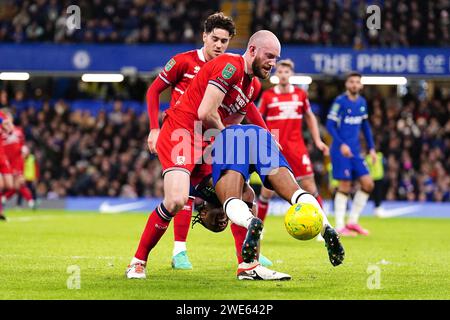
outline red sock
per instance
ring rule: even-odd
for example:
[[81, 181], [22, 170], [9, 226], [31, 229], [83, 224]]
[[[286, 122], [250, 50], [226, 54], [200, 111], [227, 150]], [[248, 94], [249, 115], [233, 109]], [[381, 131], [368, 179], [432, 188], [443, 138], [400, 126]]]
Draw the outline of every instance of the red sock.
[[9, 189], [9, 190], [4, 193], [4, 194], [6, 198], [6, 199], [10, 199], [16, 192], [16, 190], [14, 189]]
[[32, 196], [31, 192], [27, 186], [26, 185], [22, 185], [19, 190], [20, 193], [26, 201], [28, 201], [32, 200]]
[[193, 204], [194, 198], [190, 197], [187, 203], [182, 210], [177, 213], [174, 219], [174, 241], [186, 242], [187, 237], [189, 230], [192, 216]]
[[322, 209], [323, 209], [323, 201], [320, 195], [318, 193], [315, 197]]
[[243, 262], [243, 259], [241, 254], [242, 250], [242, 246], [245, 239], [247, 233], [247, 229], [241, 226], [239, 226], [233, 223], [231, 223], [231, 228], [230, 226], [235, 241], [235, 245], [237, 258], [239, 264]]
[[170, 223], [172, 216], [167, 210], [162, 203], [161, 203], [150, 215], [142, 235], [140, 241], [138, 248], [135, 254], [135, 258], [140, 260], [147, 261], [149, 253], [158, 242], [167, 229]]
[[264, 222], [266, 216], [268, 211], [269, 204], [267, 201], [263, 200], [260, 199], [262, 198], [259, 198], [257, 204], [257, 212], [258, 218], [259, 218]]

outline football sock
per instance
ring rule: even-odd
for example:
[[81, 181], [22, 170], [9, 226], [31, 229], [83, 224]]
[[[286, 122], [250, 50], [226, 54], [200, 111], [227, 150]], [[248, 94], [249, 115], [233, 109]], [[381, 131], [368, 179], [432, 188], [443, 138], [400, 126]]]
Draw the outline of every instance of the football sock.
[[234, 238], [237, 259], [239, 264], [243, 263], [243, 259], [241, 254], [242, 250], [242, 246], [245, 239], [247, 233], [247, 229], [241, 226], [239, 226], [233, 223], [232, 222], [230, 227]]
[[293, 204], [302, 202], [304, 203], [308, 203], [314, 205], [322, 216], [323, 221], [322, 226], [321, 234], [323, 235], [324, 229], [325, 231], [325, 226], [329, 225], [331, 226], [326, 215], [325, 214], [322, 208], [322, 207], [317, 200], [312, 194], [307, 192], [302, 189], [300, 189], [295, 192], [291, 198], [291, 203]]
[[257, 209], [258, 217], [259, 218], [263, 221], [264, 221], [268, 211], [269, 203], [269, 198], [267, 198], [263, 196], [260, 195], [258, 199], [257, 205]]
[[30, 189], [26, 186], [24, 185], [22, 185], [19, 190], [20, 193], [26, 201], [29, 201], [33, 199], [32, 196]]
[[368, 200], [369, 196], [369, 194], [359, 189], [356, 193], [352, 202], [352, 206], [348, 222], [352, 224], [357, 224], [359, 219], [359, 217]]
[[142, 235], [140, 241], [138, 248], [134, 257], [142, 261], [147, 261], [149, 253], [158, 242], [167, 229], [173, 216], [164, 206], [162, 202], [150, 215]]
[[10, 199], [16, 192], [16, 190], [14, 189], [10, 189], [3, 194], [6, 198], [6, 199]]
[[187, 250], [186, 243], [185, 241], [175, 241], [174, 244], [173, 252], [173, 256], [175, 256], [180, 253]]
[[348, 196], [347, 194], [337, 191], [334, 200], [334, 204], [335, 218], [336, 228], [339, 229], [344, 228], [345, 224], [345, 213], [347, 208]]
[[228, 198], [224, 203], [223, 208], [225, 212], [230, 220], [232, 222], [247, 229], [251, 221], [254, 217], [248, 207], [246, 203], [241, 200], [237, 198]]
[[191, 219], [192, 215], [193, 205], [194, 198], [190, 197], [183, 209], [178, 212], [174, 218], [174, 240], [175, 240], [173, 252], [174, 256], [179, 253], [186, 250], [186, 241], [190, 226]]

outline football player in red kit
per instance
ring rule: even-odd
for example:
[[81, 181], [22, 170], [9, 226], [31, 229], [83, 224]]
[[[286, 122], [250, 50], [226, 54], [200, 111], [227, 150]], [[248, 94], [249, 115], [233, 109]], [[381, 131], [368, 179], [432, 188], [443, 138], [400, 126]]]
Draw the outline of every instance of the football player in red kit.
[[[160, 131], [158, 119], [159, 111], [159, 95], [170, 86], [172, 89], [171, 95], [170, 108], [174, 105], [185, 91], [204, 64], [223, 53], [227, 48], [230, 40], [235, 34], [235, 28], [234, 23], [231, 18], [224, 16], [223, 13], [215, 13], [207, 18], [204, 24], [204, 30], [203, 37], [204, 47], [200, 49], [189, 51], [175, 55], [166, 64], [164, 68], [148, 89], [146, 97], [148, 112], [150, 123], [150, 133], [148, 137], [148, 146], [151, 153], [157, 154], [156, 145]], [[175, 269], [192, 269], [192, 265], [188, 258], [186, 242], [193, 210], [193, 197], [189, 197], [187, 204], [178, 212], [174, 219], [174, 246], [172, 256], [172, 267]], [[195, 186], [200, 183], [203, 177], [211, 173], [211, 166], [198, 166], [191, 176], [191, 184]], [[250, 122], [263, 126], [265, 125], [255, 106], [253, 106], [246, 115]], [[256, 92], [260, 91], [260, 83], [256, 82]], [[236, 119], [228, 119], [232, 122], [242, 120]]]
[[[148, 146], [151, 153], [157, 153], [156, 146], [160, 131], [158, 118], [159, 112], [159, 95], [170, 86], [172, 88], [170, 106], [172, 107], [189, 86], [192, 80], [207, 61], [209, 61], [225, 52], [231, 39], [235, 34], [235, 25], [231, 18], [224, 16], [223, 13], [215, 13], [207, 18], [204, 23], [203, 41], [204, 45], [201, 49], [189, 51], [175, 55], [166, 64], [164, 68], [148, 88], [146, 96], [148, 113], [150, 122], [150, 132], [148, 138]], [[187, 252], [186, 241], [191, 221], [193, 206], [193, 199], [191, 196], [183, 208], [179, 211], [174, 219], [174, 245], [172, 257], [172, 267], [175, 269], [192, 269], [192, 265], [188, 257]], [[207, 167], [202, 166], [199, 170], [208, 170]], [[199, 176], [204, 175], [203, 171], [198, 173]]]
[[11, 198], [16, 192], [20, 193], [27, 202], [29, 207], [35, 209], [35, 204], [31, 192], [27, 186], [23, 175], [24, 167], [24, 160], [23, 153], [25, 146], [25, 137], [22, 129], [13, 125], [13, 119], [11, 113], [6, 113], [6, 116], [9, 120], [11, 124], [11, 128], [10, 132], [3, 132], [1, 139], [2, 139], [3, 147], [10, 166], [13, 177], [13, 187], [4, 193], [3, 196], [7, 199]]
[[[163, 168], [164, 188], [164, 200], [150, 216], [140, 242], [138, 249], [127, 270], [126, 274], [128, 278], [145, 278], [145, 269], [149, 253], [163, 235], [171, 220], [188, 202], [190, 185], [195, 185], [196, 171], [198, 167], [206, 164], [211, 168], [203, 159], [205, 148], [209, 145], [209, 141], [204, 141], [202, 134], [202, 129], [223, 129], [225, 124], [239, 122], [247, 115], [247, 111], [253, 112], [255, 106], [253, 102], [258, 92], [260, 84], [256, 77], [263, 79], [267, 78], [280, 53], [280, 45], [278, 40], [270, 31], [259, 31], [250, 38], [246, 53], [242, 56], [234, 54], [223, 54], [208, 62], [202, 67], [189, 86], [176, 103], [168, 109], [156, 145], [158, 156]], [[243, 239], [235, 236], [235, 242], [242, 244], [247, 232], [244, 227]], [[273, 279], [273, 271], [266, 269]], [[253, 268], [258, 266], [254, 263]]]
[[[290, 84], [289, 79], [294, 73], [294, 63], [289, 59], [278, 61], [275, 74], [279, 77], [279, 84], [263, 92], [260, 102], [260, 111], [267, 124], [268, 128], [272, 130], [276, 129], [279, 136], [276, 137], [282, 147], [282, 151], [293, 171], [296, 180], [300, 182], [301, 187], [313, 195], [322, 207], [322, 201], [315, 183], [313, 169], [306, 146], [304, 142], [302, 131], [302, 127], [303, 117], [305, 119], [316, 147], [326, 155], [329, 153], [329, 148], [321, 139], [317, 121], [312, 111], [311, 111], [307, 93], [301, 89]], [[258, 200], [258, 216], [263, 222], [268, 210], [268, 203], [274, 192], [268, 189], [263, 187]]]
[[[2, 136], [9, 133], [13, 128], [11, 120], [2, 112], [0, 112], [0, 197], [2, 197], [5, 192], [13, 188], [13, 179], [12, 172], [6, 153], [4, 149]], [[0, 200], [0, 220], [7, 220], [3, 213], [3, 206]]]

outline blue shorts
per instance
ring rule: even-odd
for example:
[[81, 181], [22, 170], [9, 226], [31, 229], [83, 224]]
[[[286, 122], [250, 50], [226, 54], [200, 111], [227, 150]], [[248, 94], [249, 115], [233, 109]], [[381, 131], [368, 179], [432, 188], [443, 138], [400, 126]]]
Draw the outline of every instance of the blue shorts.
[[355, 156], [351, 158], [344, 157], [340, 151], [331, 149], [330, 153], [332, 166], [332, 174], [334, 179], [339, 180], [355, 180], [362, 176], [370, 174], [367, 167], [363, 158], [359, 156]]
[[215, 186], [225, 171], [230, 170], [240, 172], [246, 182], [249, 178], [250, 174], [254, 172], [258, 173], [265, 187], [272, 189], [267, 177], [273, 170], [281, 167], [285, 167], [292, 171], [287, 161], [280, 151], [275, 141], [272, 136], [267, 130], [255, 125], [233, 125], [222, 130], [220, 134], [216, 136], [213, 144], [212, 155], [212, 169], [213, 185]]

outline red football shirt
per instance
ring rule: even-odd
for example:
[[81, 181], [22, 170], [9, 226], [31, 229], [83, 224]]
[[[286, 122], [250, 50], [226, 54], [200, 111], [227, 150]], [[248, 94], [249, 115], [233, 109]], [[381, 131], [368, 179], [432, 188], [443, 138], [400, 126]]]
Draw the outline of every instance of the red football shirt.
[[306, 149], [303, 138], [302, 129], [302, 122], [303, 116], [310, 108], [310, 104], [306, 92], [297, 87], [290, 85], [288, 93], [281, 93], [278, 85], [263, 92], [260, 101], [260, 111], [267, 124], [269, 129], [279, 129], [278, 141], [284, 150], [297, 150], [300, 148]]
[[22, 147], [24, 146], [25, 142], [24, 134], [22, 129], [18, 127], [14, 127], [13, 131], [9, 134], [2, 132], [2, 142], [5, 153], [8, 159], [13, 159], [17, 158], [22, 157]]
[[171, 58], [166, 64], [163, 70], [159, 74], [159, 78], [172, 87], [170, 106], [173, 106], [180, 97], [186, 90], [196, 75], [206, 62], [202, 49], [193, 50], [178, 54]]
[[167, 114], [186, 126], [188, 128], [193, 128], [193, 121], [198, 121], [198, 109], [202, 100], [208, 84], [214, 85], [225, 94], [224, 99], [218, 109], [222, 121], [227, 117], [236, 113], [245, 114], [247, 105], [254, 101], [260, 88], [260, 84], [256, 77], [250, 77], [247, 73], [247, 67], [243, 57], [241, 55], [226, 53], [206, 63], [201, 69], [193, 80], [188, 88], [173, 107], [169, 108]]

